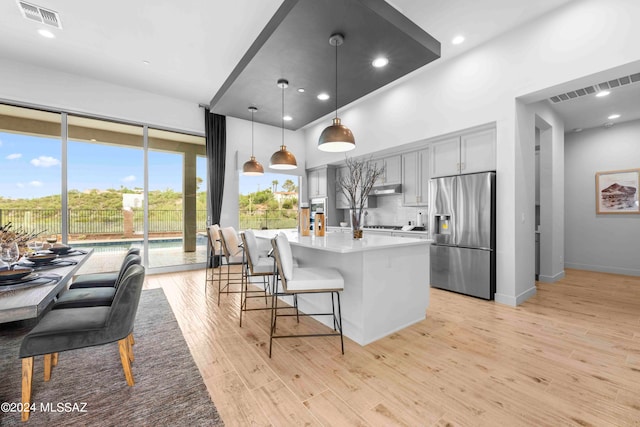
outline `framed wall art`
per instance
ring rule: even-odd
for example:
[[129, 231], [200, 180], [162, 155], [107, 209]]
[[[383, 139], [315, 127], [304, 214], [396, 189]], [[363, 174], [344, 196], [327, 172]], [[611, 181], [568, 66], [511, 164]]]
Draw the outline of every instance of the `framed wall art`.
[[638, 194], [640, 186], [640, 169], [623, 170], [600, 172], [596, 172], [596, 214], [640, 214], [640, 207]]

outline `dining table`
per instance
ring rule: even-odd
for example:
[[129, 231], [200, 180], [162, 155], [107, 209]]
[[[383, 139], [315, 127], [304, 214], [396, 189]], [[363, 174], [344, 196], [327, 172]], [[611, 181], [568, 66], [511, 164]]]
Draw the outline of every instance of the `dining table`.
[[93, 252], [91, 248], [73, 249], [67, 253], [58, 255], [52, 262], [38, 265], [32, 264], [24, 258], [13, 268], [33, 268], [33, 273], [23, 279], [12, 282], [0, 282], [0, 324], [10, 322], [38, 318], [66, 287], [76, 273]]

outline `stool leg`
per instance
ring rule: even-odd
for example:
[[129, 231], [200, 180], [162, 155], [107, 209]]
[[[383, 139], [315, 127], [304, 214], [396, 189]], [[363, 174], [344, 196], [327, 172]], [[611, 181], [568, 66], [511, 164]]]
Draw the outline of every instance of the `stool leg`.
[[127, 383], [130, 387], [134, 385], [133, 375], [132, 373], [128, 349], [128, 338], [126, 337], [118, 341], [119, 351], [122, 365]]
[[33, 357], [22, 358], [22, 401], [23, 407], [21, 417], [21, 421], [28, 421], [30, 413], [29, 411], [30, 407], [30, 402], [32, 386], [33, 368]]
[[50, 380], [52, 365], [52, 354], [45, 354], [44, 357], [44, 381], [46, 382]]
[[297, 294], [295, 294], [293, 295], [294, 299], [294, 305], [296, 312], [296, 318], [298, 324], [299, 322], [299, 318], [298, 303]]
[[340, 295], [337, 291], [336, 293], [338, 306], [338, 325], [340, 333], [341, 345], [341, 349], [343, 356], [344, 354], [344, 347], [343, 336], [342, 325], [341, 312]]
[[129, 339], [129, 343], [130, 341], [131, 346], [135, 345], [135, 340], [132, 332], [128, 337]]
[[52, 353], [52, 366], [57, 366], [58, 362], [59, 354], [57, 351], [56, 353]]

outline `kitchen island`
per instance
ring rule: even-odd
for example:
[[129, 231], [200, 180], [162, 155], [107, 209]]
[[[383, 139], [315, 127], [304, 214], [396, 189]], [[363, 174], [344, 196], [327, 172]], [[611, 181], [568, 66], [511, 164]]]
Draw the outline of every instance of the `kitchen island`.
[[[345, 285], [341, 300], [344, 335], [361, 345], [365, 345], [422, 320], [426, 318], [426, 310], [429, 304], [429, 246], [430, 240], [364, 234], [364, 239], [354, 240], [349, 233], [327, 233], [324, 237], [300, 236], [296, 231], [284, 230], [291, 244], [293, 254], [301, 267], [312, 266], [337, 268], [344, 277]], [[321, 312], [331, 311], [331, 300], [320, 295], [305, 295], [298, 298], [299, 309], [304, 312]], [[255, 231], [257, 237], [267, 240], [275, 236], [278, 230]], [[329, 319], [318, 317], [320, 321], [331, 327]]]

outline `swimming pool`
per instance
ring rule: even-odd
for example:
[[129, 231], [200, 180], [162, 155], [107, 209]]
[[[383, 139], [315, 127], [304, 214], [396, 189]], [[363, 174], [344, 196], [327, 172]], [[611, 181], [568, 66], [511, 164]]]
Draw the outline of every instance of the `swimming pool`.
[[[131, 248], [140, 248], [142, 251], [144, 241], [142, 240], [133, 240], [119, 241], [115, 240], [94, 242], [88, 243], [78, 242], [70, 243], [70, 246], [77, 248], [93, 248], [95, 254], [102, 253], [122, 253]], [[154, 239], [149, 241], [149, 251], [164, 249], [178, 249], [182, 248], [183, 242], [183, 238], [165, 238], [163, 239]], [[207, 243], [207, 236], [197, 235], [196, 240], [196, 250], [206, 249]]]

